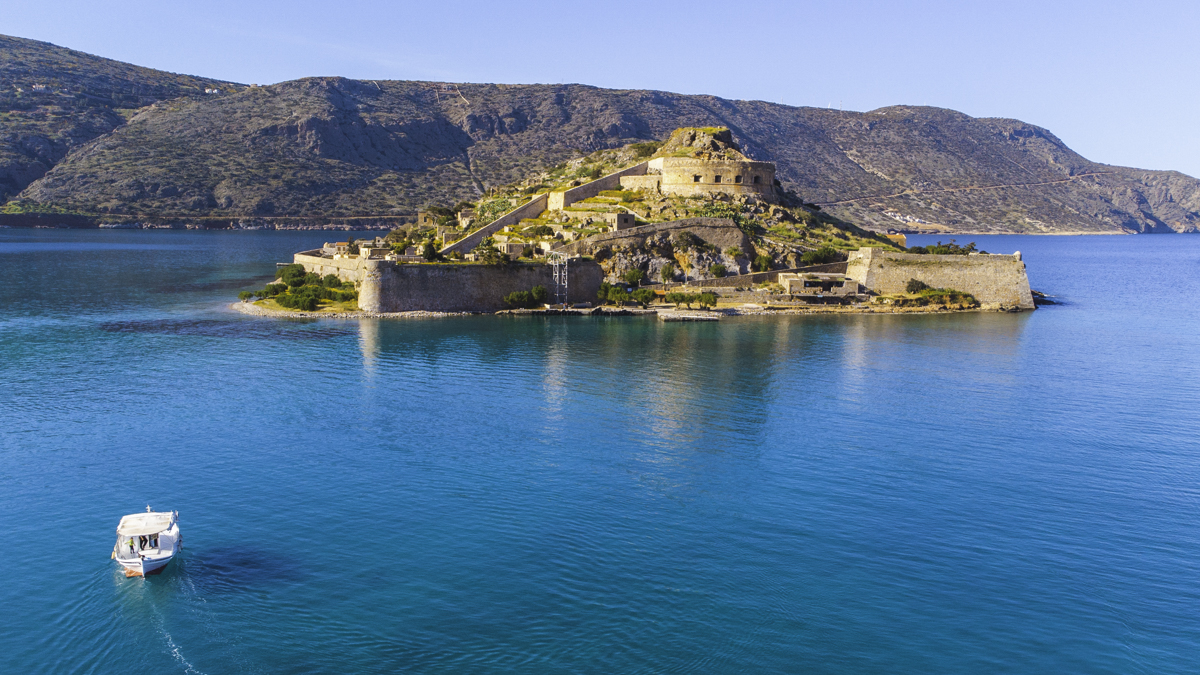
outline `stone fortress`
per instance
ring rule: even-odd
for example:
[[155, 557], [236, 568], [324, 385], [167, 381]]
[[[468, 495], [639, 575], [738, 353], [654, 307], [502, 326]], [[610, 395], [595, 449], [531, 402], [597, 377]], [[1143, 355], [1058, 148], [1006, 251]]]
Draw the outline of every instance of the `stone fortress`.
[[688, 129], [674, 135], [671, 141], [689, 149], [686, 156], [663, 156], [652, 159], [646, 163], [644, 174], [623, 176], [619, 185], [624, 189], [648, 191], [681, 196], [695, 196], [719, 194], [755, 195], [770, 203], [776, 201], [775, 164], [770, 162], [752, 161], [737, 150], [730, 132], [726, 129]]
[[[393, 253], [378, 241], [354, 255], [335, 247], [297, 253], [293, 261], [320, 275], [334, 274], [359, 286], [359, 308], [368, 312], [433, 311], [492, 311], [503, 309], [502, 295], [541, 284], [570, 303], [593, 301], [605, 274], [600, 265], [579, 255], [590, 253], [589, 243], [651, 236], [678, 223], [638, 223], [633, 213], [619, 206], [593, 206], [605, 191], [630, 190], [686, 197], [723, 196], [777, 203], [781, 197], [773, 163], [750, 160], [738, 150], [728, 129], [679, 129], [653, 158], [580, 185], [535, 195], [523, 204], [440, 249], [441, 255], [473, 259], [472, 251], [487, 238], [503, 253], [517, 254], [528, 245], [507, 242], [507, 235], [527, 220], [550, 217], [558, 221], [586, 221], [608, 232], [579, 241], [544, 244], [544, 252], [571, 258], [563, 278], [545, 264], [503, 266], [418, 262], [414, 255]], [[1021, 255], [953, 255], [907, 254], [866, 247], [850, 253], [847, 262], [714, 279], [693, 285], [722, 288], [729, 300], [748, 295], [739, 287], [764, 282], [781, 284], [789, 295], [809, 293], [805, 288], [816, 287], [811, 301], [867, 299], [872, 295], [903, 293], [909, 279], [917, 279], [934, 288], [949, 288], [974, 295], [985, 309], [1034, 309], [1034, 303]]]

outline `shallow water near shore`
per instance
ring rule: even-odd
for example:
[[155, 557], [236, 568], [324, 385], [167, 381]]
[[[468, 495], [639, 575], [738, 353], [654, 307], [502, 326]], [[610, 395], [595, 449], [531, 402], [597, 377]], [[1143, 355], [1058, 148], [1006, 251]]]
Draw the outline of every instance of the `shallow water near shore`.
[[[1033, 287], [1064, 302], [1032, 313], [742, 317], [711, 323], [666, 323], [640, 317], [451, 317], [422, 320], [281, 320], [244, 316], [227, 308], [239, 289], [259, 288], [292, 252], [319, 245], [333, 233], [0, 230], [0, 524], [13, 552], [1, 587], [0, 671], [25, 673], [746, 672], [879, 673], [981, 672], [1192, 673], [1200, 650], [1200, 236], [955, 237], [993, 252], [1023, 251]], [[126, 579], [109, 558], [118, 518], [146, 507], [180, 510], [186, 550], [160, 577]]]

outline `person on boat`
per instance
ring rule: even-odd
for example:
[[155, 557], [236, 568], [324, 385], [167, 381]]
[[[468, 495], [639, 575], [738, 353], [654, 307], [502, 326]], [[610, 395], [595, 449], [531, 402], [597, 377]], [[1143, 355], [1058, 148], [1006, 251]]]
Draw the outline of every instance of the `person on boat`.
[[132, 535], [129, 539], [128, 544], [130, 551], [131, 556], [136, 552], [135, 547], [135, 541]]

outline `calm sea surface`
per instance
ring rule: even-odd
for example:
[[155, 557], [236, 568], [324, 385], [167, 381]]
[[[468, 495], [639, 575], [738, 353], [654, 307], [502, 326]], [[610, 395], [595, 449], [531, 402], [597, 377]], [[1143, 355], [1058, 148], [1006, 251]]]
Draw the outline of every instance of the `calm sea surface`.
[[[261, 287], [279, 261], [334, 236], [326, 233], [0, 230], [0, 527], [8, 553], [0, 589], [0, 671], [7, 673], [746, 673], [1186, 673], [1200, 668], [1200, 236], [958, 238], [996, 252], [1024, 251], [1033, 285], [1065, 303], [1026, 314], [741, 318], [713, 324], [663, 324], [654, 320], [472, 317], [401, 321], [287, 321], [246, 317], [226, 309], [238, 290]], [[109, 558], [118, 518], [146, 507], [180, 510], [186, 549], [162, 577], [126, 579]]]

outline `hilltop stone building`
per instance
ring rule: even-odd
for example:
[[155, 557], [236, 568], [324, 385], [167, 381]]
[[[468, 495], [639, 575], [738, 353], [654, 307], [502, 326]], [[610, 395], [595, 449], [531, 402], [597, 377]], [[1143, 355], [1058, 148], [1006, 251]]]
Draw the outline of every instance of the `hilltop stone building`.
[[728, 159], [711, 159], [688, 157], [659, 157], [646, 162], [646, 175], [626, 176], [620, 177], [621, 188], [646, 190], [682, 196], [710, 195], [715, 193], [757, 195], [767, 201], [775, 201], [777, 197], [775, 186], [775, 163]]

